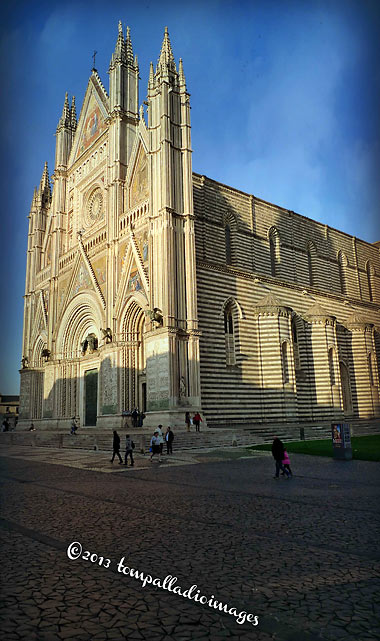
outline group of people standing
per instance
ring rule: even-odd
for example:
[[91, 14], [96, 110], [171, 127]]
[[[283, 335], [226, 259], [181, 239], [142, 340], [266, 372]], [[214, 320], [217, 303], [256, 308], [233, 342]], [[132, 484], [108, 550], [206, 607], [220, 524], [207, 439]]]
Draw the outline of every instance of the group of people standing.
[[174, 434], [169, 425], [167, 428], [164, 436], [163, 437], [162, 427], [164, 427], [160, 424], [154, 433], [151, 439], [150, 444], [150, 448], [151, 452], [150, 461], [152, 461], [156, 453], [158, 456], [158, 462], [160, 462], [163, 449], [164, 442], [166, 442], [167, 452], [168, 455], [173, 453], [173, 446]]
[[200, 424], [202, 421], [202, 419], [199, 413], [200, 412], [196, 412], [193, 417], [191, 417], [190, 412], [186, 412], [185, 415], [185, 422], [187, 429], [188, 432], [192, 431], [191, 430], [191, 426], [194, 425], [196, 430], [196, 432], [200, 432]]

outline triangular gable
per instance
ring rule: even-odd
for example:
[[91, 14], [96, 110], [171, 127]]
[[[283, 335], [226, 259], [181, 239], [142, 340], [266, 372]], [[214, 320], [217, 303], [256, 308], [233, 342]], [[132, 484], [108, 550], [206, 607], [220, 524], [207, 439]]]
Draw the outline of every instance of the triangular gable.
[[105, 296], [106, 292], [107, 268], [107, 258], [105, 254], [100, 257], [92, 261], [91, 265], [97, 282], [104, 296]]
[[34, 342], [35, 338], [42, 333], [46, 334], [47, 330], [47, 317], [45, 307], [44, 309], [43, 295], [42, 291], [36, 292], [34, 319], [31, 335], [31, 342]]
[[116, 317], [120, 312], [122, 307], [127, 299], [134, 294], [141, 293], [148, 299], [147, 294], [149, 290], [149, 285], [145, 271], [140, 258], [136, 249], [136, 244], [133, 238], [131, 236], [130, 241], [125, 250], [123, 258], [123, 265], [118, 293], [115, 302], [114, 313]]
[[97, 79], [93, 74], [90, 78], [83, 103], [73, 144], [69, 160], [69, 166], [96, 141], [105, 130], [107, 126], [105, 121], [108, 116], [108, 109], [107, 100], [104, 92]]
[[58, 317], [60, 318], [63, 314], [68, 304], [72, 298], [82, 291], [87, 290], [95, 291], [90, 272], [79, 250], [70, 275], [71, 276], [61, 279], [58, 285]]
[[48, 219], [44, 237], [42, 250], [45, 257], [44, 260], [44, 266], [46, 266], [51, 263], [51, 236], [52, 220], [52, 216], [50, 215]]
[[149, 176], [148, 155], [144, 145], [142, 139], [138, 137], [133, 149], [130, 160], [126, 178], [126, 182], [129, 187], [128, 202], [128, 210], [135, 207], [149, 198]]

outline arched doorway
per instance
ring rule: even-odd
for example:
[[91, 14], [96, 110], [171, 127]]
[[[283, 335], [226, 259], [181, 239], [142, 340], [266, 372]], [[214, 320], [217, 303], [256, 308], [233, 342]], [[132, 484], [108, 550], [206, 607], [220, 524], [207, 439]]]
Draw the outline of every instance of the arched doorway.
[[347, 366], [344, 362], [340, 361], [339, 366], [340, 370], [341, 386], [342, 392], [343, 410], [345, 414], [352, 414], [352, 404], [349, 373]]
[[82, 426], [95, 426], [99, 412], [98, 389], [98, 374], [100, 366], [98, 346], [100, 327], [104, 327], [103, 311], [100, 302], [94, 292], [86, 291], [79, 294], [71, 300], [64, 313], [56, 332], [56, 357], [62, 360], [57, 371], [56, 402], [58, 418], [70, 419], [76, 416]]
[[141, 305], [136, 300], [131, 299], [127, 307], [122, 324], [123, 359], [122, 378], [122, 410], [131, 411], [136, 408], [141, 412], [146, 412], [146, 398], [147, 394], [146, 385], [146, 359], [144, 339], [145, 327], [145, 315]]

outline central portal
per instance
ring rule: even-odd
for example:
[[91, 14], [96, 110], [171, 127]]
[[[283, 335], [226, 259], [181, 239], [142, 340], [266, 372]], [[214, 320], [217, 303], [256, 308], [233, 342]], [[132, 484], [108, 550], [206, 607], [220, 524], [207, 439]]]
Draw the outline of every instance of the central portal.
[[98, 378], [98, 370], [96, 369], [85, 371], [85, 383], [84, 387], [85, 401], [85, 415], [84, 426], [95, 426], [97, 419], [97, 400]]

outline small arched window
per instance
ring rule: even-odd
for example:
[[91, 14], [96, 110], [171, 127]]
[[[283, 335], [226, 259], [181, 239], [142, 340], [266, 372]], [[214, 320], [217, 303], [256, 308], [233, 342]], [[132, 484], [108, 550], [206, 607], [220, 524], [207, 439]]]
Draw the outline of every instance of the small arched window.
[[283, 380], [284, 384], [289, 382], [289, 373], [288, 352], [288, 345], [286, 341], [285, 340], [282, 344], [281, 350], [282, 354], [282, 362]]
[[340, 288], [340, 292], [345, 295], [347, 291], [346, 272], [347, 260], [345, 256], [342, 252], [339, 252], [338, 257], [339, 280]]
[[310, 247], [308, 247], [307, 256], [308, 260], [308, 264], [309, 282], [310, 286], [313, 286], [314, 282], [313, 273], [313, 268], [312, 255]]
[[228, 222], [225, 226], [225, 241], [226, 261], [227, 265], [231, 265], [232, 263], [232, 253], [231, 232], [231, 228]]
[[330, 383], [332, 386], [336, 384], [335, 372], [334, 361], [334, 349], [330, 348], [328, 353], [329, 371], [330, 379]]
[[232, 366], [236, 364], [235, 342], [234, 321], [233, 314], [233, 310], [231, 304], [224, 310], [224, 322], [225, 344], [226, 362], [226, 366]]

